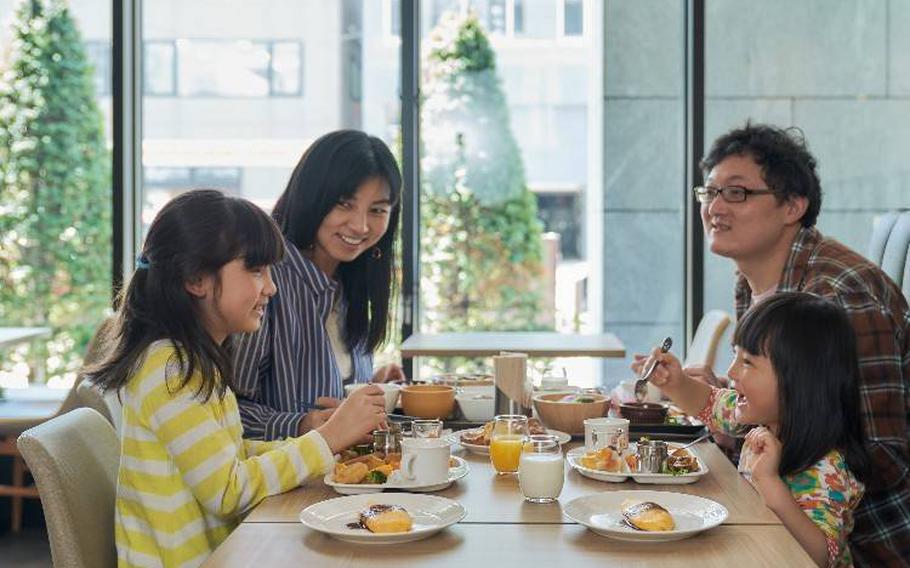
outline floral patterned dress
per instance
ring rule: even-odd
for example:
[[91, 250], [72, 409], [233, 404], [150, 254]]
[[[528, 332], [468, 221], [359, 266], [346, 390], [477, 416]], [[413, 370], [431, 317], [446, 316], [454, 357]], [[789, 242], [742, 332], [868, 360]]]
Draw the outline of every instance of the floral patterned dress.
[[[782, 478], [799, 507], [823, 532], [827, 541], [829, 567], [852, 567], [853, 563], [847, 542], [854, 525], [853, 512], [863, 495], [864, 487], [849, 470], [843, 455], [838, 449], [832, 449], [821, 459], [810, 467], [798, 473], [787, 475]], [[697, 417], [712, 429], [734, 435], [742, 435], [746, 428], [735, 419], [735, 411], [738, 395], [736, 390], [714, 388], [705, 407]], [[755, 458], [748, 446], [743, 446], [738, 469], [751, 483], [751, 471]]]

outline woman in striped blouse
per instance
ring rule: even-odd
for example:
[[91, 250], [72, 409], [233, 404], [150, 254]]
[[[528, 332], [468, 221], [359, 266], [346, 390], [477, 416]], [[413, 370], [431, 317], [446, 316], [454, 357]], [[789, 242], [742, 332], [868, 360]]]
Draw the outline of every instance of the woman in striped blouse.
[[115, 345], [108, 359], [91, 372], [106, 390], [117, 389], [123, 402], [123, 426], [116, 506], [116, 543], [120, 566], [198, 566], [238, 523], [241, 516], [265, 497], [285, 491], [331, 469], [334, 453], [352, 444], [384, 422], [383, 399], [379, 388], [362, 389], [339, 407], [330, 419], [309, 434], [279, 442], [244, 442], [237, 404], [232, 389], [231, 333], [255, 331], [275, 288], [268, 267], [284, 255], [282, 236], [270, 218], [250, 202], [211, 190], [188, 191], [167, 204], [152, 223], [134, 274], [120, 300]]
[[399, 218], [402, 184], [398, 167], [388, 147], [378, 138], [353, 130], [342, 130], [323, 135], [308, 148], [293, 171], [288, 184], [272, 212], [286, 240], [287, 256], [272, 271], [279, 290], [256, 332], [238, 337], [235, 359], [239, 406], [246, 436], [269, 441], [302, 434], [326, 421], [340, 402], [345, 382], [382, 381], [404, 377], [398, 365], [372, 370], [372, 354], [386, 339], [393, 285], [394, 243]]

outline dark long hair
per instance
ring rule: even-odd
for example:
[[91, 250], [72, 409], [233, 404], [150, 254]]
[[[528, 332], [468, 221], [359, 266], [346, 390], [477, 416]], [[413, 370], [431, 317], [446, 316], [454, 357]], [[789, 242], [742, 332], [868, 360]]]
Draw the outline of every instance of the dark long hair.
[[284, 234], [298, 249], [304, 250], [315, 244], [317, 232], [324, 219], [339, 201], [352, 197], [364, 182], [376, 177], [383, 179], [389, 186], [392, 207], [387, 231], [376, 244], [381, 254], [364, 253], [352, 261], [339, 264], [337, 274], [347, 306], [344, 335], [348, 349], [359, 347], [370, 353], [385, 342], [389, 325], [390, 302], [396, 286], [393, 277], [395, 244], [400, 215], [402, 180], [397, 164], [390, 150], [381, 139], [356, 130], [339, 130], [322, 136], [307, 149], [294, 169], [287, 186], [275, 205], [273, 216]]
[[[284, 256], [283, 240], [279, 230], [266, 213], [245, 199], [228, 196], [218, 190], [187, 191], [167, 203], [152, 222], [133, 276], [117, 300], [117, 313], [111, 340], [112, 350], [104, 361], [85, 371], [105, 390], [119, 389], [127, 383], [144, 351], [156, 340], [169, 339], [175, 343], [177, 362], [184, 378], [176, 389], [184, 388], [198, 368], [202, 379], [197, 395], [206, 400], [215, 392], [221, 397], [234, 380], [229, 338], [219, 346], [207, 332], [198, 316], [197, 302], [184, 287], [193, 278], [218, 274], [221, 266], [241, 257], [248, 268], [271, 265]], [[220, 281], [216, 280], [216, 294], [220, 294]]]
[[865, 439], [860, 411], [861, 404], [858, 385], [860, 375], [855, 334], [845, 310], [818, 296], [800, 292], [777, 293], [752, 307], [740, 321], [734, 334], [734, 344], [753, 354], [768, 357], [778, 379], [779, 413], [782, 453], [779, 470], [781, 475], [798, 473], [813, 465], [832, 449], [837, 448], [843, 452], [848, 466], [857, 478], [864, 480], [871, 476], [870, 459], [864, 445]]

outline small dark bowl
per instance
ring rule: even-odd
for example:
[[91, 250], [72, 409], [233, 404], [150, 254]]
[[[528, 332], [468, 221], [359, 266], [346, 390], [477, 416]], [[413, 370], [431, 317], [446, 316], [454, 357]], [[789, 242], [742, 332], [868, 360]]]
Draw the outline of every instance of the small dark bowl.
[[668, 412], [668, 405], [660, 403], [642, 402], [630, 402], [620, 405], [620, 413], [622, 417], [628, 419], [631, 424], [660, 424], [664, 423]]

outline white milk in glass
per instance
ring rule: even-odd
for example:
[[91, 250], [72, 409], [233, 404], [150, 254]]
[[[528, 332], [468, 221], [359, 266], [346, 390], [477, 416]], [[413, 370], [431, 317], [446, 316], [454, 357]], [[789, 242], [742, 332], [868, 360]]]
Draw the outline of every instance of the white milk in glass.
[[519, 473], [519, 484], [522, 493], [528, 501], [540, 503], [552, 502], [558, 497], [562, 489], [565, 475], [564, 470], [564, 460], [561, 452], [556, 454], [536, 453], [523, 453], [520, 458]]

